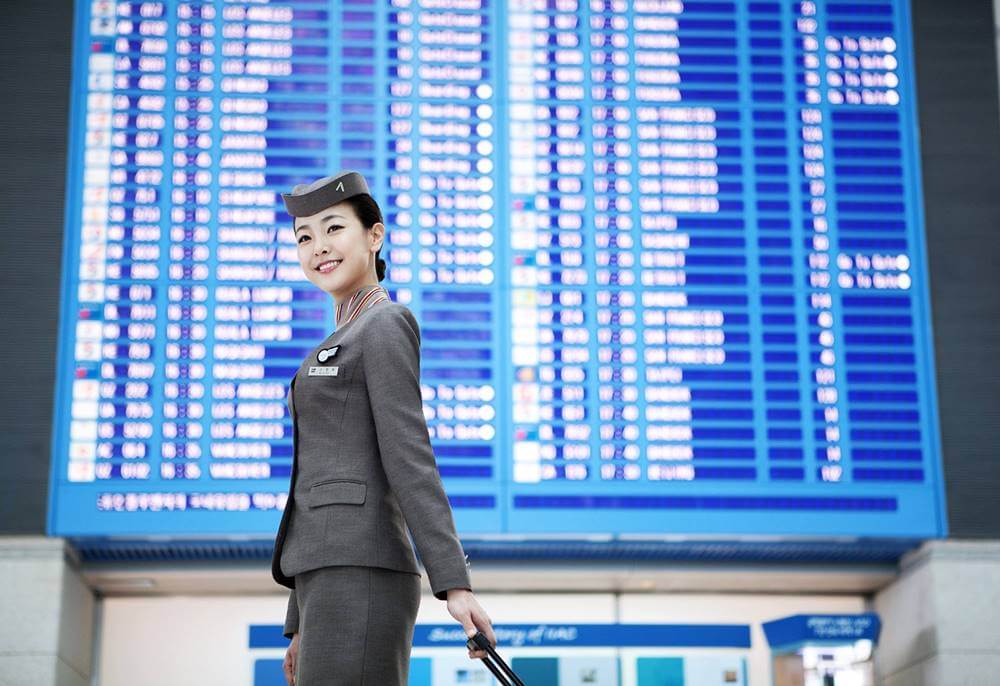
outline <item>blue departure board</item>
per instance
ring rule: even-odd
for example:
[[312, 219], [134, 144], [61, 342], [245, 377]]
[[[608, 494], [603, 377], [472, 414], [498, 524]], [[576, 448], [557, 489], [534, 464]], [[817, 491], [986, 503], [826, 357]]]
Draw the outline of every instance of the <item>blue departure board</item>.
[[293, 454], [287, 387], [304, 354], [335, 330], [332, 299], [305, 279], [279, 192], [345, 168], [363, 172], [385, 214], [389, 296], [411, 308], [422, 328], [422, 392], [434, 451], [462, 536], [560, 534], [934, 537], [946, 534], [922, 208], [909, 5], [904, 0], [771, 2], [648, 0], [301, 0], [241, 2], [76, 2], [62, 296], [48, 532], [65, 536], [273, 536], [286, 498]]

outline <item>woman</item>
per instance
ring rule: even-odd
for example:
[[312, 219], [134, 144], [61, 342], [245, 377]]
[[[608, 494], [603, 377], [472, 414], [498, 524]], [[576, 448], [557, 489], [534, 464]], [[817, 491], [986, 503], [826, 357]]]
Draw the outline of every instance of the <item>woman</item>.
[[[423, 413], [419, 381], [420, 328], [407, 306], [392, 301], [378, 282], [384, 278], [385, 262], [378, 256], [386, 233], [381, 214], [362, 176], [355, 172], [342, 172], [293, 189], [282, 196], [293, 223], [300, 264], [310, 282], [331, 295], [335, 303], [337, 330], [310, 352], [291, 381], [287, 401], [294, 428], [294, 455], [289, 494], [276, 538], [272, 563], [272, 577], [291, 590], [283, 634], [292, 639], [284, 662], [285, 677], [292, 686], [402, 686], [407, 683], [410, 651], [420, 599], [420, 571], [405, 531], [410, 530], [434, 594], [471, 637], [479, 628], [495, 647], [491, 620], [472, 594], [468, 564], [455, 529], [452, 512], [440, 480]], [[469, 658], [485, 657], [485, 650], [469, 651]]]

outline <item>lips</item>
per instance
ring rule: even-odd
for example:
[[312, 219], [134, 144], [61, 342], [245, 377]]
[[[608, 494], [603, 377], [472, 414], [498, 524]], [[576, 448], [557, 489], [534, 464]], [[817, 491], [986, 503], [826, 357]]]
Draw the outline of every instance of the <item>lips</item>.
[[327, 260], [317, 265], [316, 270], [322, 273], [328, 273], [336, 268], [343, 260]]

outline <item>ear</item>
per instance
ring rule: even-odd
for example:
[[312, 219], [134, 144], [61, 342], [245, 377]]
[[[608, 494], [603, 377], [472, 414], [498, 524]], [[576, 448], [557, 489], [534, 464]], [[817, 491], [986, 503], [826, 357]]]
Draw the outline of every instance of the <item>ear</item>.
[[371, 228], [371, 246], [375, 252], [382, 248], [385, 236], [385, 225], [381, 222], [377, 222]]

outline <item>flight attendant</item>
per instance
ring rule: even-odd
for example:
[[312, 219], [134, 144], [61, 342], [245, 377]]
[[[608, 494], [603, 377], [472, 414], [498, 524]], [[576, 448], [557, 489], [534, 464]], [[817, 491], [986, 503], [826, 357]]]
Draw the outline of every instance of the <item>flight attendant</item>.
[[[285, 676], [291, 686], [404, 686], [408, 681], [409, 660], [420, 597], [420, 573], [407, 531], [412, 535], [435, 598], [442, 600], [470, 638], [479, 629], [496, 646], [491, 620], [472, 593], [468, 561], [460, 542], [429, 439], [420, 390], [420, 327], [407, 306], [393, 301], [379, 283], [385, 276], [385, 261], [378, 256], [386, 233], [381, 214], [362, 174], [346, 171], [295, 188], [282, 196], [292, 220], [300, 264], [309, 281], [333, 298], [337, 330], [308, 353], [291, 381], [287, 401], [294, 428], [294, 455], [288, 498], [277, 533], [272, 560], [272, 578], [291, 590], [283, 633], [292, 639], [284, 663]], [[485, 657], [484, 650], [469, 651], [469, 658]]]

